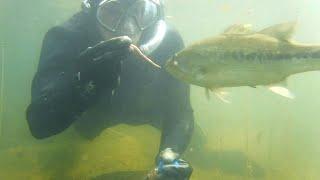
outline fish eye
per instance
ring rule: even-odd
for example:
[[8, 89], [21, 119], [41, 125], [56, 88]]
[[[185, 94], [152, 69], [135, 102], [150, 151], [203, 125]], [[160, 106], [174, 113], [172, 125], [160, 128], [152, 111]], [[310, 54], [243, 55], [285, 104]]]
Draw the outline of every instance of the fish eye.
[[174, 60], [173, 63], [176, 67], [178, 65], [178, 61]]

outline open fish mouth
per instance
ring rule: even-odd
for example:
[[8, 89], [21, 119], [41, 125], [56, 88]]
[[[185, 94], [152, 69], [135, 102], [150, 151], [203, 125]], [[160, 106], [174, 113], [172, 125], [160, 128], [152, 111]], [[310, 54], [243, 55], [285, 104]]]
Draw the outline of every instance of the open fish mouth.
[[182, 69], [178, 67], [178, 65], [177, 61], [176, 61], [172, 59], [170, 60], [165, 64], [165, 68], [167, 72], [171, 73], [171, 74], [180, 78], [180, 77], [182, 78], [186, 76], [186, 72], [182, 70]]
[[[179, 80], [183, 81], [187, 83], [192, 82], [196, 82], [194, 78], [191, 76], [190, 75], [187, 71], [181, 68], [177, 67], [172, 67], [172, 65], [170, 65], [166, 64], [165, 66], [165, 70], [174, 77]], [[198, 77], [200, 81], [201, 78], [201, 82], [204, 78], [204, 76], [200, 77]]]

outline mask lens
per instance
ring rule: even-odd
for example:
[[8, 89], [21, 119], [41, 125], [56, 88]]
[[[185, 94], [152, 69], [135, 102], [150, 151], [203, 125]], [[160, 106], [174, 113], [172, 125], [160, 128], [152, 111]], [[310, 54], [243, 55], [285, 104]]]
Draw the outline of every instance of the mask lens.
[[130, 14], [135, 17], [135, 18], [140, 29], [143, 30], [155, 23], [159, 18], [158, 19], [158, 15], [159, 17], [158, 10], [157, 6], [153, 1], [141, 0], [133, 4], [133, 5], [129, 10], [128, 14]]
[[130, 34], [137, 29], [141, 31], [156, 23], [159, 19], [159, 15], [158, 4], [151, 0], [137, 0], [131, 5], [126, 5], [122, 2], [117, 0], [103, 0], [99, 5], [97, 12], [97, 18], [99, 23], [106, 29], [113, 32], [120, 31], [125, 32], [125, 29], [130, 29]]
[[128, 17], [122, 21], [117, 30], [122, 35], [134, 36], [135, 35], [139, 33], [140, 31], [140, 30], [136, 25], [134, 18], [130, 17]]
[[125, 13], [124, 10], [119, 2], [115, 1], [108, 1], [110, 2], [105, 1], [104, 3], [103, 1], [97, 11], [97, 19], [102, 26], [111, 31], [116, 31], [118, 25], [119, 25], [121, 18], [124, 14]]

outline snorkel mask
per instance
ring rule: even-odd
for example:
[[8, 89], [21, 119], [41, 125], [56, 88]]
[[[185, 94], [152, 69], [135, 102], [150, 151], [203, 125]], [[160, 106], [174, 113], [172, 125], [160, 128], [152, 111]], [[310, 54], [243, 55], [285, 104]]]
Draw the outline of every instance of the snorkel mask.
[[85, 0], [83, 3], [83, 7], [86, 10], [93, 8], [95, 9], [95, 14], [97, 21], [105, 31], [121, 36], [122, 35], [127, 35], [130, 37], [134, 37], [139, 34], [143, 34], [140, 39], [145, 39], [142, 37], [148, 33], [149, 38], [142, 43], [139, 40], [139, 47], [143, 53], [147, 55], [151, 54], [161, 43], [165, 36], [167, 27], [163, 17], [163, 10], [162, 5], [159, 0], [101, 0], [103, 1], [95, 0]]

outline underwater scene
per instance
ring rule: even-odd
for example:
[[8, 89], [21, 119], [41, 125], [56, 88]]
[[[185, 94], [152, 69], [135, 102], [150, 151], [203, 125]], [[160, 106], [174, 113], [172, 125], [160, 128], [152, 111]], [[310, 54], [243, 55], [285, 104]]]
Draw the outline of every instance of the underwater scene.
[[[190, 84], [190, 101], [194, 117], [194, 128], [189, 141], [180, 156], [193, 170], [191, 177], [179, 178], [155, 178], [153, 179], [205, 180], [320, 180], [320, 72], [320, 27], [320, 1], [316, 0], [199, 0], [195, 1], [187, 0], [149, 0], [165, 10], [157, 13], [168, 24], [176, 28], [184, 42], [185, 47], [165, 58], [167, 64], [158, 61], [151, 55], [149, 60], [154, 60], [174, 78], [173, 82]], [[43, 51], [50, 53], [58, 49], [43, 47], [45, 35], [52, 27], [62, 25], [76, 13], [88, 7], [81, 8], [82, 0], [44, 0], [22, 1], [0, 0], [0, 180], [67, 180], [71, 179], [106, 180], [144, 180], [150, 172], [156, 167], [160, 144], [167, 135], [149, 120], [144, 123], [129, 123], [125, 120], [102, 129], [95, 137], [85, 138], [77, 130], [77, 123], [71, 123], [49, 135], [38, 129], [44, 126], [56, 126], [55, 122], [44, 122], [33, 129], [29, 125], [34, 114], [27, 112], [28, 105], [37, 100], [31, 99], [31, 89], [37, 87], [37, 82], [31, 83], [39, 69]], [[159, 85], [157, 93], [145, 93], [138, 103], [150, 107], [162, 108], [162, 99], [153, 97], [170, 91]], [[172, 123], [167, 129], [173, 129], [172, 136], [168, 136], [167, 143], [182, 144], [174, 141], [176, 135], [185, 141], [187, 135], [183, 136], [184, 127]], [[124, 31], [132, 27], [121, 27], [121, 20], [114, 26], [106, 24], [109, 19], [102, 19], [103, 13], [94, 16], [109, 32]], [[99, 0], [97, 7], [119, 1], [124, 1], [114, 6], [113, 10], [131, 0]], [[137, 13], [134, 17], [134, 23], [143, 29], [144, 24], [143, 15]], [[128, 49], [141, 59], [145, 59], [131, 43]], [[69, 48], [73, 52], [75, 48], [62, 44], [59, 50]], [[93, 120], [81, 126], [82, 130], [92, 125]], [[174, 49], [169, 44], [164, 47], [155, 43], [158, 48]], [[90, 93], [92, 88], [89, 83], [85, 92]], [[129, 99], [127, 107], [137, 104]], [[142, 4], [149, 8], [147, 1], [138, 0]], [[135, 98], [134, 87], [124, 99], [132, 93]], [[37, 111], [47, 104], [40, 104]], [[121, 82], [126, 83], [126, 78], [122, 77]], [[132, 81], [133, 86], [141, 81]], [[56, 37], [54, 41], [65, 41]], [[36, 112], [42, 117], [44, 112]], [[53, 69], [56, 64], [49, 64]], [[65, 107], [59, 102], [57, 106]], [[135, 43], [135, 35], [131, 40]], [[155, 77], [155, 81], [163, 79]], [[124, 65], [123, 72], [128, 67]], [[51, 114], [43, 116], [50, 118]], [[179, 169], [179, 164], [173, 168]], [[130, 40], [122, 39], [126, 43]]]

